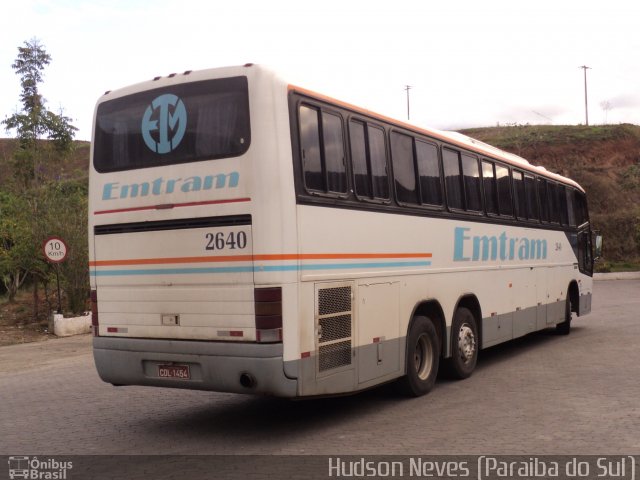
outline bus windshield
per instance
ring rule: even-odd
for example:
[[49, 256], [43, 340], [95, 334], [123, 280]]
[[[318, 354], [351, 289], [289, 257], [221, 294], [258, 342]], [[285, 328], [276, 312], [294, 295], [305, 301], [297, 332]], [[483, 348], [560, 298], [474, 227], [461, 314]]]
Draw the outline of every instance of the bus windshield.
[[247, 77], [233, 77], [229, 78], [173, 85], [134, 94], [101, 103], [97, 108], [94, 148], [94, 166], [98, 172], [110, 172], [237, 156], [246, 152], [250, 143], [250, 130]]

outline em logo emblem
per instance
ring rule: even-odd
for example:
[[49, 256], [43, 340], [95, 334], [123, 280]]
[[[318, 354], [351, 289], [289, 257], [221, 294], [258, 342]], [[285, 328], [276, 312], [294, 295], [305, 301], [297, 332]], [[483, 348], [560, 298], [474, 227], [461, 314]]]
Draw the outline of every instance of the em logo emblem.
[[[185, 106], [182, 100], [174, 94], [163, 94], [154, 99], [151, 104], [147, 107], [142, 120], [141, 129], [143, 138], [148, 148], [153, 151], [160, 154], [166, 154], [177, 148], [184, 136], [186, 130], [187, 120], [187, 114]], [[157, 131], [157, 135], [151, 134]]]

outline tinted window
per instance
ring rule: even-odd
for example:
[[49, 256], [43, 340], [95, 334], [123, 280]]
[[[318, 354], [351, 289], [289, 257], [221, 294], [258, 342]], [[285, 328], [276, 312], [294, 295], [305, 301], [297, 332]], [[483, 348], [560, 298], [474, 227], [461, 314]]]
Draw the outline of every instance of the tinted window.
[[[347, 189], [342, 129], [342, 119], [337, 115], [322, 111], [318, 108], [302, 105], [300, 109], [300, 139], [305, 185], [307, 189], [329, 193], [346, 193]], [[320, 130], [320, 118], [323, 126]], [[322, 141], [319, 140], [322, 134]]]
[[534, 177], [529, 175], [525, 175], [525, 189], [527, 205], [528, 218], [531, 220], [536, 220], [536, 221], [540, 219], [538, 205], [537, 185]]
[[571, 226], [576, 226], [576, 215], [574, 203], [574, 192], [570, 187], [565, 187], [566, 199], [568, 215], [568, 224]]
[[515, 196], [516, 214], [518, 218], [525, 219], [527, 218], [526, 200], [525, 195], [523, 173], [518, 171], [514, 171], [513, 174], [514, 190]]
[[482, 201], [478, 160], [474, 157], [463, 154], [462, 157], [462, 166], [466, 203], [466, 209], [473, 211], [482, 211]]
[[576, 212], [576, 221], [577, 225], [581, 225], [588, 221], [588, 215], [586, 198], [583, 193], [578, 191], [574, 191], [575, 195], [574, 203]]
[[565, 193], [565, 187], [561, 185], [557, 185], [557, 190], [558, 200], [560, 207], [560, 220], [563, 225], [568, 225], [568, 218], [567, 199]]
[[134, 94], [101, 103], [97, 108], [94, 143], [94, 167], [101, 172], [125, 170], [237, 156], [247, 151], [250, 143], [250, 130], [247, 77], [230, 78], [178, 84]]
[[558, 191], [559, 186], [552, 182], [547, 182], [548, 197], [549, 203], [550, 222], [555, 223], [560, 223], [560, 205]]
[[485, 161], [483, 161], [482, 164], [483, 179], [485, 203], [487, 213], [495, 214], [499, 213], [498, 207], [496, 182], [493, 163]]
[[376, 127], [368, 126], [369, 145], [373, 192], [373, 197], [381, 199], [389, 199], [389, 185], [387, 173], [385, 139], [384, 131], [380, 128]]
[[347, 187], [343, 134], [342, 119], [337, 115], [326, 112], [322, 112], [322, 116], [325, 165], [327, 180], [326, 192], [346, 193]]
[[496, 164], [496, 177], [498, 193], [499, 210], [501, 215], [513, 216], [513, 209], [511, 185], [509, 172], [508, 168]]
[[422, 199], [422, 203], [432, 205], [442, 205], [443, 201], [442, 196], [442, 189], [440, 181], [440, 167], [438, 157], [438, 150], [435, 145], [416, 140], [415, 144]]
[[459, 156], [458, 152], [447, 149], [443, 149], [443, 165], [448, 207], [456, 209], [463, 209], [464, 207], [463, 202]]
[[540, 217], [543, 222], [549, 222], [549, 207], [547, 187], [547, 181], [541, 178], [538, 178], [538, 188], [540, 203]]
[[372, 197], [371, 185], [369, 180], [368, 171], [366, 149], [365, 130], [365, 126], [362, 122], [354, 121], [350, 121], [350, 143], [351, 157], [354, 175], [355, 185], [355, 191], [358, 196], [368, 197]]
[[300, 106], [300, 136], [305, 186], [309, 189], [314, 190], [324, 190], [324, 186], [320, 147], [318, 110], [307, 106]]
[[355, 181], [356, 192], [358, 196], [374, 199], [389, 199], [389, 191], [386, 158], [385, 134], [383, 129], [353, 119], [350, 123], [350, 144]]
[[418, 203], [416, 188], [416, 179], [414, 163], [413, 138], [409, 136], [393, 132], [391, 135], [391, 151], [396, 192], [398, 201], [404, 203]]

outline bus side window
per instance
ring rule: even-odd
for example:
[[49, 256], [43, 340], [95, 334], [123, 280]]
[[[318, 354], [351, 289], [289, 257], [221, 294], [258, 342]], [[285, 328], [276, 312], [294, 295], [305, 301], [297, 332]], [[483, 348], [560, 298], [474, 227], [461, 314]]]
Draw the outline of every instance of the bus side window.
[[559, 186], [552, 182], [547, 182], [548, 190], [549, 209], [550, 215], [550, 222], [557, 224], [561, 223], [560, 222], [560, 208], [558, 194], [558, 190]]
[[524, 177], [522, 172], [514, 170], [513, 175], [515, 197], [516, 215], [519, 219], [527, 219], [527, 214], [525, 193], [524, 186]]
[[417, 140], [415, 145], [418, 169], [420, 182], [421, 200], [423, 204], [438, 206], [443, 205], [443, 199], [441, 183], [441, 172], [438, 154], [438, 149], [436, 145]]
[[347, 183], [342, 120], [340, 116], [326, 112], [322, 112], [323, 136], [327, 182], [327, 191], [337, 193], [347, 193]]
[[372, 194], [371, 187], [368, 176], [368, 171], [366, 150], [365, 127], [363, 122], [352, 120], [349, 124], [351, 158], [353, 171], [355, 180], [355, 192], [357, 196], [371, 198]]
[[589, 220], [588, 215], [587, 204], [585, 195], [581, 192], [574, 190], [574, 202], [576, 214], [576, 222], [578, 226], [579, 226], [585, 223]]
[[556, 189], [558, 197], [558, 202], [560, 206], [560, 220], [563, 225], [568, 225], [568, 216], [567, 199], [565, 193], [565, 187], [561, 185], [557, 185]]
[[459, 152], [445, 148], [443, 151], [443, 163], [447, 201], [449, 208], [461, 210], [464, 208], [461, 180], [461, 175], [459, 161]]
[[529, 220], [538, 221], [540, 220], [540, 217], [538, 203], [538, 194], [536, 181], [534, 176], [529, 175], [525, 175], [525, 191], [527, 204], [527, 208], [528, 216]]
[[303, 167], [306, 189], [324, 193], [343, 194], [347, 193], [347, 183], [344, 149], [342, 120], [340, 116], [304, 104], [300, 108], [300, 142], [302, 151]]
[[318, 119], [319, 113], [318, 109], [302, 105], [299, 110], [300, 122], [300, 138], [304, 176], [304, 182], [307, 189], [311, 190], [324, 191], [319, 131], [319, 123]]
[[496, 182], [493, 162], [483, 161], [482, 164], [482, 172], [484, 188], [485, 205], [487, 213], [495, 215], [499, 214], [498, 205]]
[[349, 125], [349, 135], [352, 166], [355, 179], [355, 192], [358, 197], [371, 200], [389, 200], [389, 185], [387, 169], [385, 135], [383, 129], [358, 120], [350, 120]]
[[509, 169], [500, 165], [496, 165], [496, 174], [498, 197], [499, 211], [500, 215], [513, 217], [513, 208], [512, 193], [510, 181]]
[[385, 200], [389, 199], [389, 185], [386, 152], [385, 137], [384, 130], [379, 127], [368, 125], [369, 152], [370, 156], [371, 174], [373, 197], [377, 199], [381, 199]]
[[549, 205], [548, 198], [547, 183], [545, 179], [538, 177], [537, 181], [538, 183], [538, 189], [540, 201], [540, 215], [542, 222], [547, 223], [549, 222]]
[[569, 187], [564, 187], [565, 194], [566, 198], [568, 217], [568, 222], [569, 226], [577, 226], [576, 219], [576, 215], [574, 203], [574, 191]]
[[395, 132], [391, 132], [391, 156], [392, 160], [396, 194], [398, 202], [408, 204], [418, 204], [418, 193], [416, 187], [416, 177], [414, 157], [414, 141], [413, 137]]
[[465, 197], [466, 203], [466, 210], [471, 211], [478, 212], [482, 211], [482, 203], [480, 177], [478, 159], [469, 155], [463, 154], [461, 155]]

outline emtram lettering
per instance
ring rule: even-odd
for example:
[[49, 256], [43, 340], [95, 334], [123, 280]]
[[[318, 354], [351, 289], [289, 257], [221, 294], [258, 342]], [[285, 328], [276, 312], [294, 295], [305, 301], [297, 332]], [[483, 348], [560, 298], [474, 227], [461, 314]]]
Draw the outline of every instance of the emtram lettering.
[[453, 260], [457, 262], [509, 260], [541, 260], [547, 258], [547, 243], [545, 239], [510, 237], [504, 232], [497, 236], [483, 235], [469, 235], [471, 228], [457, 227], [454, 230], [454, 251]]
[[103, 185], [103, 189], [102, 200], [110, 200], [132, 198], [169, 194], [179, 191], [186, 193], [215, 189], [234, 188], [238, 186], [240, 178], [240, 174], [235, 171], [226, 174], [222, 173], [215, 175], [197, 176], [193, 176], [183, 179], [184, 178], [165, 179], [160, 177], [150, 182], [145, 182], [126, 184], [122, 184], [118, 182], [111, 182]]

